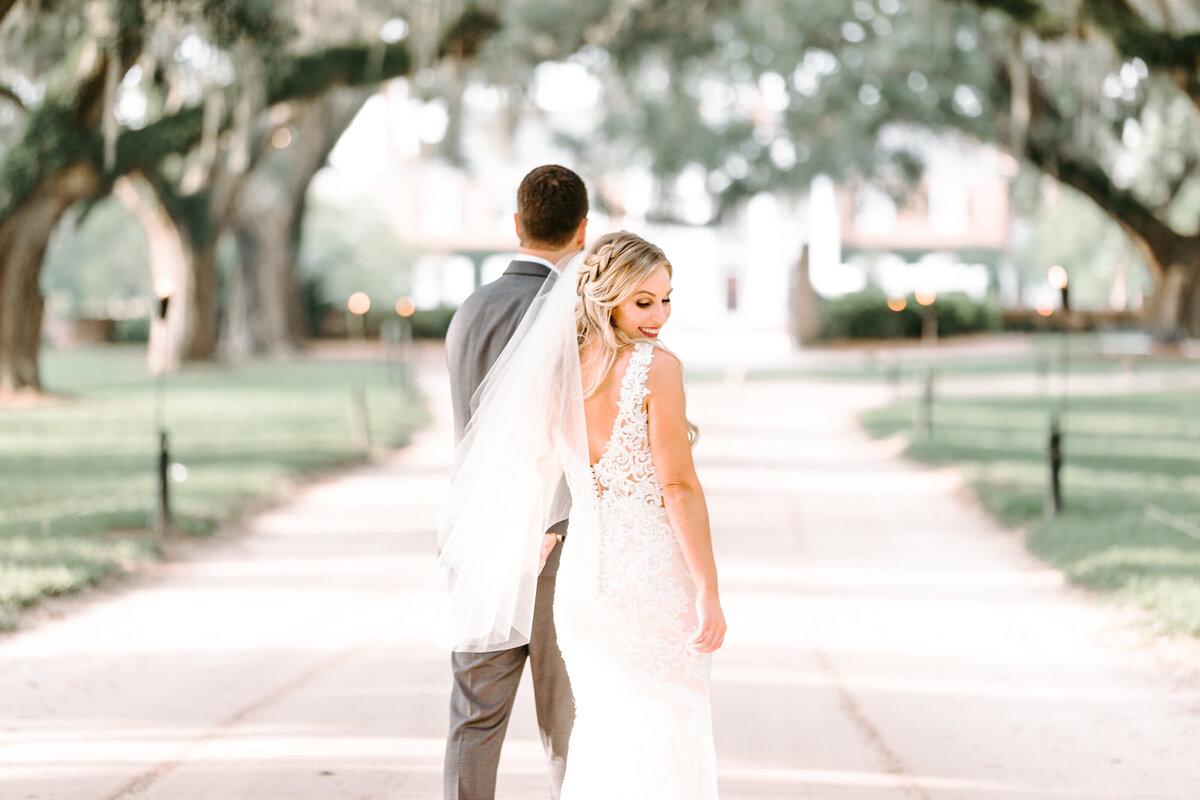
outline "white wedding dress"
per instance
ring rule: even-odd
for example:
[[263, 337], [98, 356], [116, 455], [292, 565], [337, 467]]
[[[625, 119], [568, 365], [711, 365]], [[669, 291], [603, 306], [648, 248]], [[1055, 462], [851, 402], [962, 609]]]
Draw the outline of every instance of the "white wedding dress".
[[686, 643], [696, 632], [695, 590], [666, 512], [649, 445], [646, 380], [655, 349], [651, 342], [638, 342], [621, 383], [618, 414], [607, 447], [596, 465], [589, 465], [573, 452], [563, 456], [572, 499], [569, 528], [557, 577], [554, 610], [559, 645], [564, 657], [577, 706], [561, 800], [715, 800], [717, 796], [709, 685], [711, 655], [692, 652]]

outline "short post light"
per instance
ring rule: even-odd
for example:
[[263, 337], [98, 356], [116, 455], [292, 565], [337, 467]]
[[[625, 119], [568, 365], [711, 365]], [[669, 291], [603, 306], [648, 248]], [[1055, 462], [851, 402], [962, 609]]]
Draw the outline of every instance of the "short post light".
[[938, 322], [935, 304], [936, 298], [936, 292], [931, 290], [920, 290], [914, 293], [914, 299], [922, 308], [922, 342], [927, 346], [936, 346], [938, 334]]
[[[904, 335], [904, 328], [901, 313], [909, 306], [906, 298], [902, 296], [890, 295], [887, 300], [887, 308], [894, 313], [889, 314], [888, 333], [892, 338], [901, 339]], [[892, 361], [889, 371], [889, 377], [894, 397], [899, 397], [902, 372], [900, 360], [897, 358]]]
[[400, 322], [399, 337], [399, 343], [401, 370], [401, 384], [406, 393], [413, 389], [412, 363], [411, 354], [412, 332], [411, 319], [416, 310], [415, 300], [407, 295], [396, 299], [395, 310]]
[[364, 292], [359, 291], [350, 295], [347, 302], [347, 308], [351, 316], [350, 319], [354, 321], [353, 323], [359, 339], [365, 339], [366, 335], [365, 316], [370, 309], [371, 304], [369, 296]]
[[[927, 441], [932, 437], [933, 425], [934, 383], [934, 366], [931, 360], [926, 366], [923, 381], [923, 389], [918, 405], [918, 411], [916, 423], [916, 435], [919, 440]], [[922, 342], [924, 346], [932, 348], [937, 346], [938, 324], [935, 304], [936, 300], [936, 290], [919, 290], [914, 293], [914, 299], [922, 308]]]
[[[351, 387], [351, 398], [350, 421], [352, 441], [356, 449], [364, 453], [370, 453], [370, 439], [366, 403], [366, 392], [365, 377], [360, 377], [358, 384]], [[371, 304], [369, 296], [364, 292], [358, 291], [349, 296], [347, 306], [351, 321], [348, 325], [348, 334], [352, 335], [357, 334], [358, 339], [365, 341], [366, 337], [365, 316], [370, 309]], [[355, 329], [352, 333], [349, 328]]]
[[1054, 264], [1048, 271], [1048, 281], [1052, 287], [1057, 289], [1060, 293], [1060, 305], [1063, 312], [1070, 313], [1069, 286], [1069, 276], [1067, 271], [1062, 265]]

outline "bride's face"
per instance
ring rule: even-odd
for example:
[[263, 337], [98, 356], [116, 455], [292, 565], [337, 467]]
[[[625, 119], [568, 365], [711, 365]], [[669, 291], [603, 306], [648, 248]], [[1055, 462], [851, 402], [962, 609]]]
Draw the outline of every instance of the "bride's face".
[[613, 308], [612, 317], [613, 324], [630, 339], [655, 339], [670, 316], [671, 310], [670, 298], [671, 288], [670, 276], [666, 267], [660, 267], [638, 286], [630, 296]]

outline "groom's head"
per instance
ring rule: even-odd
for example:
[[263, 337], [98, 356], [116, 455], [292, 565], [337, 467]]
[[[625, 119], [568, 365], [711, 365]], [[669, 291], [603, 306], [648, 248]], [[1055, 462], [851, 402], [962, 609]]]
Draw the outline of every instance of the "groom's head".
[[534, 169], [524, 177], [518, 189], [517, 197], [516, 230], [523, 249], [552, 252], [573, 248], [582, 249], [585, 235], [588, 200], [586, 188], [581, 178], [571, 170], [558, 165], [546, 165]]

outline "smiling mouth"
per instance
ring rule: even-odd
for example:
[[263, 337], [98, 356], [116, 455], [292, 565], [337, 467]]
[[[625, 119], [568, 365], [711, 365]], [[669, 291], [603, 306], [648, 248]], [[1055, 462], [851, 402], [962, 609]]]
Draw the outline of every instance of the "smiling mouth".
[[661, 328], [649, 328], [639, 327], [638, 330], [646, 336], [650, 338], [656, 338]]

